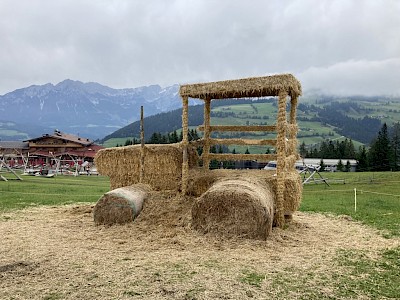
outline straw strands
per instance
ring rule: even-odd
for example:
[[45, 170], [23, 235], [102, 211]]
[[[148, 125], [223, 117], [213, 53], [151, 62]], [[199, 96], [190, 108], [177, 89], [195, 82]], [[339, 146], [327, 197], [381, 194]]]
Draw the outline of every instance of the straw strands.
[[[300, 206], [302, 197], [302, 192], [303, 188], [299, 174], [295, 171], [285, 173], [285, 179], [283, 184], [284, 186], [282, 209], [284, 216], [290, 216], [297, 211]], [[269, 183], [273, 191], [276, 195], [277, 189], [277, 181], [275, 176], [275, 180], [270, 180]]]
[[[191, 169], [188, 187], [188, 194], [195, 197], [199, 197], [209, 189], [218, 181], [231, 179], [240, 180], [248, 178], [254, 178], [258, 183], [262, 183], [264, 187], [272, 192], [274, 196], [273, 200], [276, 201], [277, 187], [277, 177], [274, 171], [260, 170], [233, 170], [219, 169], [206, 171], [204, 172], [200, 169]], [[302, 194], [302, 188], [301, 179], [298, 173], [294, 169], [293, 171], [285, 173], [283, 200], [282, 211], [285, 216], [291, 216], [300, 206]]]
[[[173, 144], [161, 145], [145, 145], [144, 150], [145, 159], [144, 160], [144, 172], [143, 183], [149, 184], [153, 189], [160, 190], [179, 190], [182, 174], [182, 151], [181, 144]], [[96, 165], [100, 174], [110, 176], [111, 189], [127, 186], [139, 183], [140, 167], [140, 145], [104, 149], [100, 150], [96, 156]], [[196, 150], [189, 146], [188, 153], [190, 166], [197, 165], [198, 156]]]
[[262, 181], [256, 178], [249, 178], [245, 179], [226, 179], [217, 182], [200, 197], [194, 204], [192, 208], [192, 227], [200, 232], [207, 233], [211, 232], [226, 236], [237, 236], [249, 238], [265, 240], [272, 230], [273, 219], [274, 215], [274, 195]]
[[[343, 291], [337, 288], [337, 277], [354, 279], [354, 268], [338, 264], [338, 253], [359, 254], [364, 259], [369, 258], [381, 275], [383, 265], [375, 263], [382, 253], [400, 246], [400, 239], [387, 239], [377, 230], [345, 218], [324, 214], [297, 212], [294, 220], [286, 230], [275, 228], [266, 241], [239, 238], [225, 239], [188, 230], [177, 216], [184, 216], [181, 211], [171, 211], [176, 218], [175, 222], [152, 214], [157, 207], [167, 206], [173, 202], [169, 209], [179, 208], [190, 201], [175, 202], [164, 193], [158, 192], [153, 202], [149, 194], [142, 212], [132, 223], [112, 227], [94, 226], [91, 211], [91, 204], [77, 204], [62, 206], [39, 206], [0, 213], [1, 252], [0, 299], [192, 299], [266, 299], [305, 298], [305, 294], [311, 298], [343, 298]], [[263, 276], [259, 286], [252, 283], [257, 281], [242, 281], [245, 269], [248, 276]], [[370, 294], [357, 291], [357, 298], [370, 299]], [[363, 285], [365, 276], [359, 276], [359, 280]], [[349, 292], [354, 296], [354, 289]]]
[[257, 77], [234, 80], [221, 81], [215, 82], [184, 85], [180, 86], [180, 95], [183, 97], [187, 97], [203, 99], [223, 99], [230, 98], [253, 97], [278, 96], [280, 91], [286, 91], [292, 98], [301, 95], [301, 84], [292, 74], [281, 74], [281, 75], [277, 75], [261, 77]]

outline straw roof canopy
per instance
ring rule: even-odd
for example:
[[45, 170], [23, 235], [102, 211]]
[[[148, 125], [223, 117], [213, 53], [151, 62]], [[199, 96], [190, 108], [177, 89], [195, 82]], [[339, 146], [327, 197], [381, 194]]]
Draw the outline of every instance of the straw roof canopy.
[[286, 91], [290, 97], [297, 97], [301, 95], [302, 91], [300, 82], [291, 74], [281, 74], [281, 75], [247, 78], [235, 80], [219, 81], [215, 82], [194, 84], [182, 85], [180, 88], [180, 93], [181, 97], [188, 97], [202, 99], [216, 99], [256, 97], [278, 96], [281, 91]]

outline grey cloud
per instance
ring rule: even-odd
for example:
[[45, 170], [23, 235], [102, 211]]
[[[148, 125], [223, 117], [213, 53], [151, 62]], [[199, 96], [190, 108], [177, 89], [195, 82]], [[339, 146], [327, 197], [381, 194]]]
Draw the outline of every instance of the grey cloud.
[[[133, 87], [152, 84], [168, 85], [178, 83], [218, 80], [286, 72], [298, 74], [305, 88], [318, 87], [325, 89], [335, 86], [340, 87], [340, 93], [353, 93], [355, 87], [344, 82], [331, 74], [347, 69], [351, 74], [361, 62], [368, 67], [362, 71], [370, 71], [375, 62], [388, 62], [380, 64], [381, 77], [359, 76], [359, 85], [366, 84], [365, 91], [372, 88], [367, 80], [382, 81], [377, 87], [384, 87], [391, 79], [384, 76], [394, 73], [392, 63], [400, 57], [400, 40], [397, 36], [400, 28], [400, 2], [393, 0], [338, 1], [308, 0], [278, 1], [199, 0], [107, 1], [50, 0], [26, 1], [1, 0], [0, 5], [0, 34], [2, 42], [0, 49], [0, 94], [31, 84], [55, 83], [66, 78], [88, 81], [95, 81], [114, 87]], [[400, 88], [393, 84], [390, 90], [400, 95]], [[328, 85], [325, 81], [333, 83], [339, 83]]]
[[394, 58], [380, 61], [364, 61], [366, 60], [356, 61], [353, 60], [336, 64], [325, 68], [310, 68], [297, 75], [304, 86], [308, 88], [329, 94], [344, 95], [363, 95], [374, 96], [378, 95], [399, 96], [400, 58]]

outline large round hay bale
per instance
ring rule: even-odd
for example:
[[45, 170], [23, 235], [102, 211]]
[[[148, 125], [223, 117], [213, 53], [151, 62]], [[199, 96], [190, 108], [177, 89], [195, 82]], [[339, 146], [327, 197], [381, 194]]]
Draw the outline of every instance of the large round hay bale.
[[124, 224], [133, 221], [138, 216], [141, 211], [149, 189], [143, 185], [139, 185], [135, 186], [130, 186], [114, 189], [104, 194], [98, 201], [93, 210], [94, 221], [96, 225], [105, 224], [103, 225]]
[[216, 182], [202, 196], [197, 199], [192, 208], [192, 226], [194, 229], [204, 233], [212, 232], [226, 236], [238, 236], [247, 238], [260, 239], [265, 240], [271, 232], [272, 228], [274, 213], [274, 195], [265, 184], [261, 180], [254, 178], [246, 179], [227, 179]]

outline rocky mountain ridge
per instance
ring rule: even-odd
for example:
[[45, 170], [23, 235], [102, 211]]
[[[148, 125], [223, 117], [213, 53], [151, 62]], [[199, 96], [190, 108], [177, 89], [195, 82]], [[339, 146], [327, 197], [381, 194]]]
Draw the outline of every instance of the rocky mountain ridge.
[[[178, 94], [179, 86], [175, 85], [163, 88], [158, 85], [145, 86], [136, 88], [115, 89], [93, 82], [84, 83], [67, 79], [55, 85], [49, 83], [42, 85], [34, 85], [16, 90], [7, 94], [0, 96], [0, 122], [3, 126], [0, 131], [8, 130], [8, 134], [1, 134], [0, 139], [23, 139], [24, 134], [19, 131], [22, 123], [24, 128], [35, 127], [45, 128], [50, 130], [54, 129], [95, 139], [101, 138], [110, 133], [140, 118], [140, 105], [145, 107], [146, 115], [151, 115], [175, 109], [181, 106], [181, 101]], [[32, 137], [31, 135], [44, 133], [26, 130], [25, 136]], [[17, 131], [14, 135], [10, 131]]]

